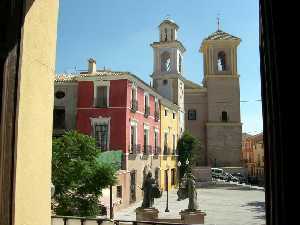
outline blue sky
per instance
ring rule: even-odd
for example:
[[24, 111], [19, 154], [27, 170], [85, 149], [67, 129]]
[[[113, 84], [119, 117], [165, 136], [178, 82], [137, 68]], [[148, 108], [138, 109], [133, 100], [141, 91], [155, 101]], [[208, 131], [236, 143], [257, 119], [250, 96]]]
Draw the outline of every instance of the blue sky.
[[60, 9], [58, 25], [56, 73], [75, 72], [73, 71], [87, 69], [87, 61], [91, 56], [97, 60], [97, 68], [100, 69], [104, 67], [119, 71], [130, 71], [149, 83], [153, 67], [153, 51], [149, 44], [159, 39], [158, 26], [163, 19], [168, 15], [179, 25], [178, 39], [182, 42], [186, 49], [183, 58], [183, 69], [185, 78], [200, 84], [203, 77], [203, 60], [199, 50], [202, 40], [217, 29], [216, 15], [220, 14], [220, 29], [242, 39], [238, 51], [238, 71], [240, 79], [241, 100], [246, 102], [241, 102], [241, 117], [243, 125], [243, 132], [249, 132], [256, 133], [262, 130], [262, 119], [261, 102], [255, 100], [261, 99], [260, 86], [259, 51], [258, 0], [252, 0], [245, 1], [239, 0], [130, 0], [62, 0], [60, 4]]

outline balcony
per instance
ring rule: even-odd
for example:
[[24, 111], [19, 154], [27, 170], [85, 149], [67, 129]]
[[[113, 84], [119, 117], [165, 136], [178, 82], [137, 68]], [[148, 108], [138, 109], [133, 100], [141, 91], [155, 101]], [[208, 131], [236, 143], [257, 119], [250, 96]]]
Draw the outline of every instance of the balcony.
[[143, 154], [146, 155], [151, 155], [152, 153], [152, 146], [148, 145], [144, 145], [143, 148]]
[[132, 112], [136, 112], [138, 109], [138, 101], [134, 99], [131, 101], [131, 110]]
[[148, 118], [148, 117], [150, 114], [150, 107], [148, 106], [146, 106], [145, 109], [144, 117], [147, 118]]
[[166, 146], [164, 146], [163, 154], [166, 155], [170, 155], [171, 151], [171, 149]]
[[161, 152], [161, 148], [157, 146], [155, 148], [154, 146], [153, 153], [155, 155], [159, 155]]
[[129, 145], [128, 150], [129, 148], [129, 153], [135, 155], [140, 153], [141, 151], [141, 145], [139, 144], [135, 144], [133, 145]]
[[159, 156], [161, 152], [161, 148], [157, 146], [153, 148], [153, 152], [154, 158], [158, 158], [158, 156]]
[[158, 122], [160, 117], [159, 114], [159, 112], [157, 111], [155, 111], [154, 114], [155, 121]]

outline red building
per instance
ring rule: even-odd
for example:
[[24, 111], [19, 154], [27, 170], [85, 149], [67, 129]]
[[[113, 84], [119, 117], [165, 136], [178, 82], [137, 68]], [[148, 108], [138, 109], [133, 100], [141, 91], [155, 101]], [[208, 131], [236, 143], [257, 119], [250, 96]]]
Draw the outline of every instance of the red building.
[[[150, 86], [134, 75], [126, 72], [115, 72], [103, 70], [96, 70], [95, 60], [89, 60], [89, 70], [85, 72], [72, 76], [58, 76], [55, 83], [55, 93], [54, 126], [54, 134], [59, 135], [65, 130], [75, 129], [80, 132], [94, 137], [99, 148], [103, 151], [123, 150], [122, 170], [119, 171], [119, 179], [118, 184], [114, 188], [117, 194], [114, 197], [120, 206], [116, 208], [125, 207], [129, 204], [142, 199], [142, 190], [138, 187], [142, 186], [143, 178], [150, 169], [158, 180], [159, 180], [160, 160], [160, 121], [159, 114], [161, 96]], [[55, 128], [55, 124], [61, 125]]]
[[151, 88], [133, 75], [121, 73], [104, 72], [100, 72], [93, 76], [89, 75], [85, 77], [83, 73], [78, 80], [78, 99], [77, 110], [76, 129], [81, 132], [92, 136], [96, 138], [97, 144], [102, 150], [122, 150], [125, 154], [138, 152], [140, 151], [146, 154], [151, 154], [157, 152], [159, 145], [159, 134], [160, 126], [159, 119], [155, 114], [159, 115], [159, 104], [157, 96]]

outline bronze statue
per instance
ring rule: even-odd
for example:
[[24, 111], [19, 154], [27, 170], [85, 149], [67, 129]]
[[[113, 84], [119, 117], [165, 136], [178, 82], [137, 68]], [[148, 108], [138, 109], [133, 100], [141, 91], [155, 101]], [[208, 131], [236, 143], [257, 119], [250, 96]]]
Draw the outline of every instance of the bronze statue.
[[190, 173], [186, 174], [185, 174], [180, 185], [179, 189], [177, 193], [178, 197], [178, 201], [188, 198], [189, 199], [188, 210], [189, 211], [195, 211], [198, 209], [197, 196], [196, 186], [195, 177]]
[[151, 171], [149, 171], [144, 181], [143, 186], [141, 189], [144, 191], [144, 195], [142, 204], [141, 208], [152, 208], [152, 207], [154, 203], [154, 198], [158, 198], [161, 197], [161, 191], [160, 191], [155, 179], [151, 177], [153, 176], [152, 175]]

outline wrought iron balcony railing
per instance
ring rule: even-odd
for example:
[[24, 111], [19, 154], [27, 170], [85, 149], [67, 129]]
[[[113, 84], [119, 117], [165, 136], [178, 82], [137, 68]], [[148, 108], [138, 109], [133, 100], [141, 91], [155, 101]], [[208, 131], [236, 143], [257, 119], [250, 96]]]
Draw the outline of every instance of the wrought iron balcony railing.
[[153, 153], [155, 155], [159, 155], [161, 152], [161, 148], [157, 146], [155, 148], [154, 146]]
[[134, 99], [131, 101], [131, 110], [132, 112], [136, 112], [138, 109], [138, 101]]
[[152, 153], [152, 146], [148, 145], [144, 145], [143, 148], [143, 154], [147, 155], [151, 155]]
[[158, 122], [160, 117], [159, 114], [159, 112], [157, 111], [155, 111], [154, 114], [155, 121]]
[[171, 149], [166, 146], [164, 146], [164, 149], [163, 154], [166, 155], [170, 155], [171, 151]]
[[147, 118], [150, 114], [150, 107], [148, 106], [145, 107], [144, 117]]
[[141, 145], [139, 144], [135, 144], [133, 145], [129, 145], [129, 149], [128, 147], [129, 151], [129, 153], [132, 154], [139, 154], [141, 151]]

